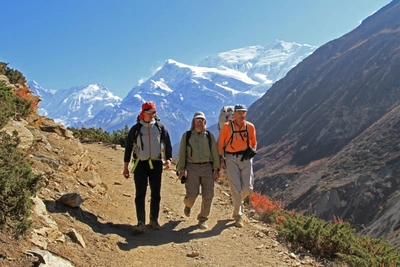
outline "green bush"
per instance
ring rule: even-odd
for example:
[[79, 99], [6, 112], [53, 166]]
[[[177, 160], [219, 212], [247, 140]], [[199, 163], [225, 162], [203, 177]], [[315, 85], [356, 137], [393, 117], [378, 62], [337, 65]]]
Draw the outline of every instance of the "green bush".
[[7, 123], [10, 117], [12, 117], [18, 114], [20, 117], [25, 117], [32, 112], [31, 104], [28, 100], [14, 95], [9, 87], [8, 87], [3, 83], [0, 82], [0, 104], [1, 102], [0, 109], [0, 129], [4, 127]]
[[6, 74], [7, 64], [3, 62], [0, 62], [0, 75], [4, 75]]
[[31, 167], [25, 155], [18, 151], [17, 147], [20, 141], [18, 134], [15, 130], [12, 136], [11, 136], [4, 132], [0, 132], [0, 217], [0, 230], [4, 230], [7, 225], [16, 237], [25, 234], [29, 229], [31, 225], [31, 221], [29, 219], [31, 213], [32, 201], [30, 198], [35, 195], [40, 188], [40, 183], [42, 179], [42, 175], [36, 175], [32, 172]]
[[270, 200], [268, 197], [253, 192], [250, 196], [250, 202], [254, 209], [265, 222], [275, 224], [277, 229], [279, 238], [288, 242], [294, 247], [301, 247], [306, 249], [312, 253], [315, 257], [345, 263], [349, 266], [359, 267], [361, 266], [376, 267], [391, 267], [400, 266], [400, 258], [399, 247], [392, 247], [387, 242], [367, 236], [363, 236], [357, 237], [355, 231], [349, 223], [335, 217], [333, 222], [321, 220], [312, 215], [306, 216], [300, 215], [292, 211], [285, 211], [279, 201]]
[[339, 260], [353, 267], [365, 266], [372, 267], [377, 266], [381, 267], [400, 266], [400, 254], [397, 247], [392, 247], [387, 242], [367, 236], [357, 237], [355, 231], [348, 222], [339, 221], [334, 223], [319, 219], [314, 216], [304, 216], [293, 213], [287, 213], [276, 215], [278, 219], [277, 229], [280, 237], [296, 246], [300, 246], [309, 250], [314, 256], [331, 260]]
[[8, 78], [10, 83], [13, 84], [18, 84], [22, 85], [26, 83], [26, 80], [22, 73], [20, 71], [12, 69], [7, 66], [8, 64], [9, 63], [0, 62], [0, 75], [4, 75]]
[[111, 134], [109, 132], [105, 131], [101, 128], [86, 128], [84, 127], [80, 128], [68, 127], [68, 130], [72, 131], [75, 138], [79, 139], [82, 142], [100, 142], [112, 144], [117, 144], [125, 147], [125, 141], [129, 131], [128, 125], [123, 130], [119, 130], [115, 131]]
[[122, 146], [123, 147], [125, 147], [126, 138], [127, 138], [129, 132], [129, 128], [126, 124], [124, 128], [125, 129], [114, 131], [113, 130], [112, 137], [112, 141], [114, 144], [118, 144]]
[[[13, 132], [12, 137], [2, 130], [0, 133], [0, 230], [9, 230], [17, 237], [25, 234], [31, 226], [30, 219], [32, 203], [31, 197], [39, 190], [42, 176], [34, 174], [26, 156], [17, 149], [20, 142], [17, 131]], [[17, 116], [25, 118], [32, 112], [31, 104], [27, 99], [14, 95], [11, 88], [7, 86], [4, 82], [0, 82], [0, 129], [4, 127], [11, 117]], [[0, 62], [0, 75], [7, 76], [11, 84], [24, 84], [26, 81], [21, 72], [8, 68], [6, 63]]]

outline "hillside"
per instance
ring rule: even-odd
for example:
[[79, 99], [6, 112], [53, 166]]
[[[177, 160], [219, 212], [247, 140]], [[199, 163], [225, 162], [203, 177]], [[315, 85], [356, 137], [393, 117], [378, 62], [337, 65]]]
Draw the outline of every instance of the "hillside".
[[[31, 266], [38, 261], [37, 253], [49, 252], [70, 262], [75, 266], [260, 266], [322, 266], [302, 251], [293, 252], [275, 239], [274, 229], [254, 219], [254, 213], [247, 207], [249, 222], [245, 228], [239, 229], [233, 226], [228, 186], [217, 183], [209, 224], [209, 230], [198, 230], [196, 217], [185, 218], [183, 214], [183, 205], [184, 188], [177, 180], [173, 169], [164, 172], [163, 179], [160, 222], [162, 226], [158, 232], [148, 228], [143, 235], [135, 235], [132, 230], [136, 221], [134, 209], [134, 188], [132, 178], [126, 179], [122, 176], [123, 158], [123, 149], [99, 144], [82, 144], [73, 138], [63, 127], [44, 117], [35, 117], [30, 119], [31, 124], [39, 119], [43, 122], [41, 128], [31, 128], [26, 121], [11, 121], [6, 129], [16, 129], [25, 133], [21, 143], [25, 149], [34, 144], [34, 150], [29, 152], [35, 173], [43, 173], [45, 178], [43, 187], [35, 200], [35, 211], [32, 217], [34, 224], [33, 230], [23, 239], [17, 241], [4, 234], [0, 234], [0, 266]], [[70, 207], [60, 202], [60, 196], [75, 192], [85, 201], [78, 207]], [[199, 209], [200, 203], [199, 199], [194, 207], [194, 215]], [[59, 262], [45, 266], [66, 266]], [[80, 242], [76, 241], [76, 236], [81, 236]], [[42, 250], [33, 254], [38, 247]]]
[[392, 244], [400, 244], [400, 238], [397, 232], [400, 226], [400, 217], [392, 212], [400, 209], [398, 198], [400, 191], [399, 164], [399, 144], [400, 132], [394, 128], [399, 125], [398, 107], [400, 99], [400, 78], [398, 74], [400, 53], [398, 47], [400, 40], [400, 1], [395, 0], [364, 20], [357, 28], [341, 37], [322, 46], [295, 67], [282, 79], [274, 84], [263, 97], [256, 101], [249, 109], [248, 119], [257, 127], [258, 153], [255, 161], [256, 179], [256, 190], [283, 200], [287, 206], [301, 213], [312, 214], [326, 220], [332, 220], [334, 216], [339, 216], [364, 232], [380, 238], [390, 240]]

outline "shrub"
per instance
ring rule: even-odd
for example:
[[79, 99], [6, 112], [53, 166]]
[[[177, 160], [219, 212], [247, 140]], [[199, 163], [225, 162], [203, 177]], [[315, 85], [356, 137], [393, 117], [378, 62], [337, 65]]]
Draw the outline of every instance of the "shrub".
[[26, 80], [22, 73], [20, 71], [12, 69], [7, 66], [8, 64], [9, 63], [0, 62], [0, 75], [4, 75], [8, 78], [10, 83], [13, 84], [18, 84], [22, 85], [26, 83]]
[[256, 193], [252, 192], [249, 196], [250, 200], [250, 203], [255, 210], [259, 215], [261, 220], [264, 221], [271, 222], [270, 216], [277, 212], [279, 213], [283, 211], [283, 206], [281, 201], [272, 201], [265, 195], [260, 194], [262, 193]]
[[4, 230], [7, 225], [16, 237], [25, 234], [29, 229], [31, 225], [31, 221], [29, 219], [31, 212], [32, 201], [30, 198], [36, 194], [40, 187], [41, 175], [36, 175], [32, 172], [31, 167], [26, 158], [27, 157], [17, 150], [20, 140], [16, 131], [11, 136], [4, 132], [0, 132], [0, 219], [0, 230]]
[[32, 112], [31, 104], [28, 100], [14, 95], [10, 89], [5, 84], [0, 82], [0, 103], [1, 101], [0, 110], [0, 129], [4, 127], [7, 122], [8, 122], [9, 118], [17, 114], [21, 116], [21, 117], [25, 117]]
[[389, 267], [393, 267], [400, 266], [400, 257], [398, 247], [392, 247], [386, 242], [382, 241], [382, 240], [367, 236], [362, 236], [358, 238], [356, 243], [352, 246], [353, 252], [352, 254], [346, 253], [337, 253], [338, 258], [347, 263], [351, 266], [370, 266]]
[[3, 62], [0, 62], [0, 75], [4, 75], [6, 74], [7, 64]]
[[101, 128], [86, 128], [84, 127], [80, 128], [68, 127], [68, 130], [72, 131], [75, 138], [79, 139], [82, 142], [102, 142], [112, 144], [118, 144], [125, 147], [125, 141], [129, 131], [128, 125], [123, 130], [119, 130], [115, 131], [111, 134]]
[[125, 129], [114, 131], [113, 130], [112, 137], [112, 141], [114, 144], [118, 144], [122, 146], [123, 147], [125, 147], [126, 138], [127, 138], [129, 132], [129, 128], [126, 124], [124, 128]]
[[339, 260], [345, 263], [349, 266], [388, 267], [400, 266], [400, 254], [397, 247], [391, 247], [387, 242], [367, 236], [357, 237], [355, 231], [348, 222], [346, 222], [335, 216], [333, 222], [325, 221], [317, 218], [313, 215], [305, 216], [297, 214], [293, 211], [289, 212], [284, 210], [280, 201], [271, 201], [268, 197], [253, 193], [250, 196], [250, 202], [256, 211], [264, 221], [271, 223], [275, 223], [279, 237], [290, 243], [294, 246], [302, 247], [310, 251], [315, 257], [328, 259], [335, 261]]
[[295, 214], [291, 215], [285, 213], [282, 225], [277, 225], [279, 235], [289, 242], [299, 245], [311, 251], [313, 255], [324, 258], [330, 259], [332, 260], [336, 258], [336, 253], [343, 253], [351, 251], [350, 246], [355, 243], [356, 238], [353, 230], [348, 223], [339, 223], [335, 224], [331, 222], [324, 221], [313, 216], [303, 216]]

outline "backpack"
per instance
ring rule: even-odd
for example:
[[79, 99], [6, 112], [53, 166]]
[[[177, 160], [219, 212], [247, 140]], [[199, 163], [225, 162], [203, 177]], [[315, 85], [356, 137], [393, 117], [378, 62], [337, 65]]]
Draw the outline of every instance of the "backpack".
[[[207, 130], [206, 129], [206, 133], [208, 140], [210, 151], [211, 151], [212, 144], [210, 132]], [[190, 130], [186, 132], [186, 146], [190, 146], [192, 148], [190, 144], [189, 145], [189, 140], [191, 136], [191, 130]], [[191, 157], [192, 155], [192, 151], [193, 151], [191, 148]]]
[[[237, 131], [235, 130], [234, 123], [233, 121], [230, 121], [231, 131], [231, 136], [228, 141], [227, 143], [229, 144], [229, 142], [232, 148], [233, 148], [232, 144], [234, 136], [234, 134], [239, 133], [243, 141], [245, 136], [246, 138], [247, 136], [247, 144], [249, 147], [248, 132], [248, 126], [246, 121], [245, 124], [245, 129]], [[242, 134], [242, 133], [244, 133], [244, 138]]]
[[220, 114], [218, 118], [218, 130], [220, 131], [225, 123], [233, 116], [234, 112], [234, 106], [223, 106], [220, 111]]

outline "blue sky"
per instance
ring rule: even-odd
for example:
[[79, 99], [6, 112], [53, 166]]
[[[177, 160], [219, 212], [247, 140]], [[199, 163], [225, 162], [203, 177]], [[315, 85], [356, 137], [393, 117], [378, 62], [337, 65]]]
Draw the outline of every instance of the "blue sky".
[[277, 39], [304, 44], [320, 46], [347, 33], [353, 29], [364, 19], [390, 2], [390, 0], [204, 0], [196, 1], [184, 0], [1, 0], [0, 15], [2, 19], [0, 50], [0, 61], [9, 63], [9, 67], [21, 71], [28, 81], [35, 80], [45, 89], [62, 89], [78, 86], [99, 83], [104, 85], [115, 94], [123, 98], [142, 79], [148, 79], [168, 58], [194, 66], [206, 56], [248, 46], [267, 44]]

